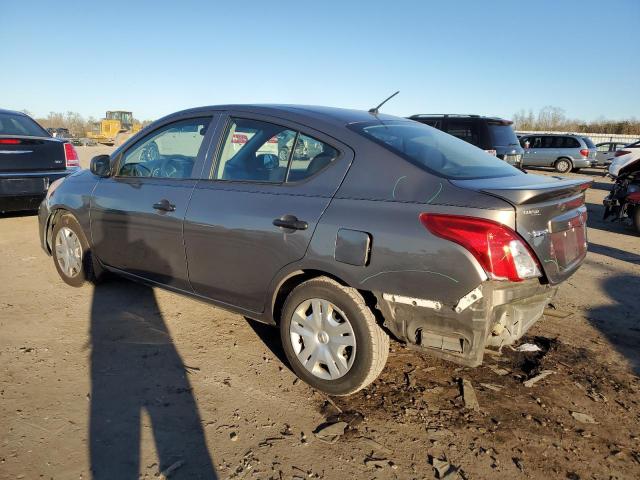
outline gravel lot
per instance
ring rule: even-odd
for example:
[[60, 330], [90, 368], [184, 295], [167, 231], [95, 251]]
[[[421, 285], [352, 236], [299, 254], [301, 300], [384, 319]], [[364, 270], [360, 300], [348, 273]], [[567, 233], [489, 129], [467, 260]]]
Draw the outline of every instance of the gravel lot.
[[[483, 368], [464, 369], [393, 343], [387, 368], [373, 385], [352, 397], [329, 399], [298, 381], [282, 360], [277, 331], [188, 298], [115, 278], [97, 287], [70, 288], [59, 279], [52, 262], [39, 248], [36, 215], [7, 215], [0, 220], [0, 478], [111, 479], [154, 478], [163, 469], [172, 479], [223, 478], [434, 478], [434, 466], [460, 470], [449, 478], [640, 478], [640, 326], [638, 308], [640, 285], [640, 238], [620, 225], [601, 222], [601, 201], [612, 184], [596, 170], [582, 172], [596, 181], [588, 192], [590, 252], [581, 270], [562, 286], [551, 311], [531, 331], [528, 339], [543, 347], [543, 352], [526, 354], [504, 349], [501, 356], [486, 356]], [[313, 434], [324, 422], [346, 421], [346, 432], [331, 439]], [[469, 380], [476, 394], [480, 411], [466, 408], [461, 393], [462, 379]], [[83, 146], [78, 149], [86, 168], [89, 157], [111, 149]], [[554, 372], [528, 388], [522, 383], [546, 369]]]

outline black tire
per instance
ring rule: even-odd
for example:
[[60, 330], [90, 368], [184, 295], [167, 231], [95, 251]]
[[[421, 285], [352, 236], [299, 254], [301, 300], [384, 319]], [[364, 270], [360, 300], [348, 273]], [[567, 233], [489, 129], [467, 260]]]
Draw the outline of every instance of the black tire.
[[633, 223], [636, 233], [640, 234], [640, 205], [636, 205], [633, 209], [634, 211], [632, 217]]
[[[284, 303], [280, 325], [280, 331], [283, 348], [293, 370], [301, 379], [314, 388], [331, 395], [349, 395], [365, 387], [375, 380], [384, 368], [389, 352], [389, 337], [377, 323], [373, 313], [357, 290], [353, 288], [343, 286], [328, 277], [318, 277], [302, 283], [291, 292]], [[323, 379], [315, 375], [304, 366], [295, 353], [290, 331], [293, 316], [297, 308], [306, 301], [314, 298], [328, 300], [344, 314], [353, 331], [356, 346], [352, 365], [343, 376], [335, 379]]]
[[566, 173], [570, 172], [573, 168], [573, 164], [570, 159], [562, 157], [562, 158], [557, 159], [554, 165], [555, 170], [559, 173]]
[[[102, 268], [92, 255], [86, 238], [83, 231], [78, 222], [73, 215], [66, 213], [59, 217], [53, 228], [52, 235], [52, 254], [56, 270], [65, 283], [75, 287], [80, 287], [87, 281], [93, 283], [98, 283], [102, 276]], [[56, 243], [59, 233], [63, 228], [67, 228], [72, 231], [80, 242], [82, 252], [79, 270], [72, 275], [68, 275], [63, 268], [56, 248]]]

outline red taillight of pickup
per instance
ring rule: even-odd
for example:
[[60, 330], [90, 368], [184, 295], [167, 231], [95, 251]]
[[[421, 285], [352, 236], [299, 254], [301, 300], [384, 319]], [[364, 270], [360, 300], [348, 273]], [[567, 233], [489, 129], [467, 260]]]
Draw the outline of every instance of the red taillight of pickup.
[[589, 150], [587, 149], [581, 149], [580, 151], [580, 155], [585, 158], [588, 158], [589, 154]]
[[433, 234], [439, 237], [459, 244], [471, 253], [478, 261], [489, 277], [495, 280], [507, 280], [517, 282], [527, 279], [541, 276], [538, 260], [529, 247], [515, 231], [500, 223], [481, 218], [451, 215], [422, 213], [419, 217], [422, 224]]
[[614, 157], [618, 157], [631, 153], [631, 151], [625, 150], [619, 150], [615, 152]]
[[74, 147], [71, 143], [64, 143], [64, 148], [66, 164], [66, 168], [73, 167], [79, 167], [79, 159], [76, 151]]
[[0, 145], [16, 145], [21, 143], [21, 140], [19, 139], [5, 138], [7, 139], [0, 139]]

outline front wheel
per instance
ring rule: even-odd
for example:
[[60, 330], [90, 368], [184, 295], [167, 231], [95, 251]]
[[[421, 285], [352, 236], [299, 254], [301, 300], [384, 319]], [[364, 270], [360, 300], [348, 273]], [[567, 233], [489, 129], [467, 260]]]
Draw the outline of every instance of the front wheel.
[[92, 257], [87, 240], [77, 220], [70, 214], [63, 214], [54, 225], [52, 235], [52, 254], [56, 270], [65, 283], [78, 288], [86, 281], [97, 283], [100, 275], [100, 268]]
[[280, 323], [281, 338], [284, 350], [293, 370], [300, 378], [313, 387], [330, 395], [349, 395], [369, 385], [380, 374], [387, 360], [389, 349], [389, 338], [377, 323], [373, 313], [357, 290], [340, 284], [326, 277], [320, 277], [302, 283], [291, 292], [285, 302]]

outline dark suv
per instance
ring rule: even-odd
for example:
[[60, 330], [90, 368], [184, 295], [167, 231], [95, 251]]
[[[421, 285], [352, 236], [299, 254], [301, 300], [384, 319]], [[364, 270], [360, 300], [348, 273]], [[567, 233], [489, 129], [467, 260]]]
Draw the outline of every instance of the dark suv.
[[513, 129], [512, 121], [496, 117], [487, 117], [476, 115], [438, 114], [416, 114], [407, 118], [441, 130], [476, 146], [519, 168], [522, 167], [522, 161], [524, 152]]

